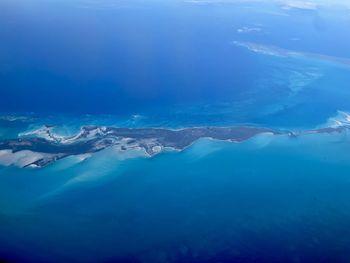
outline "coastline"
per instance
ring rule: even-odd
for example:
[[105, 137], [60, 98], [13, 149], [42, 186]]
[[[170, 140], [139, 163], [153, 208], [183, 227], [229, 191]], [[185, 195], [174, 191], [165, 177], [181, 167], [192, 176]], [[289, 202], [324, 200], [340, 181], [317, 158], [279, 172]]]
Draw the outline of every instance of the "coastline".
[[13, 165], [23, 168], [41, 168], [69, 156], [89, 156], [80, 159], [84, 160], [90, 157], [95, 153], [111, 147], [117, 148], [119, 154], [135, 150], [143, 152], [143, 156], [149, 158], [164, 152], [175, 151], [180, 152], [192, 146], [200, 139], [204, 138], [217, 141], [225, 141], [231, 143], [240, 143], [246, 141], [259, 135], [268, 134], [271, 136], [286, 136], [294, 138], [307, 135], [328, 133], [326, 134], [341, 133], [349, 128], [344, 122], [339, 122], [340, 125], [300, 131], [283, 131], [260, 127], [249, 127], [245, 126], [227, 127], [202, 127], [175, 129], [153, 128], [120, 128], [101, 126], [82, 126], [79, 133], [69, 136], [65, 136], [59, 135], [53, 132], [55, 126], [51, 125], [45, 125], [38, 129], [21, 133], [18, 138], [7, 140], [0, 140], [0, 165], [8, 166]]

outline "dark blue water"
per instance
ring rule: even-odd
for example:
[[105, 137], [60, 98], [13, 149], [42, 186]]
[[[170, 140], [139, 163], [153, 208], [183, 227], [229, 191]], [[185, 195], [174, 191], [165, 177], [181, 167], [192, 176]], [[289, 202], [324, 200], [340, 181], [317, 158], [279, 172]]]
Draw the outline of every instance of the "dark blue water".
[[[84, 1], [50, 1], [37, 0], [25, 1], [18, 0], [10, 1], [6, 0], [1, 2], [0, 32], [2, 37], [0, 47], [0, 82], [1, 112], [19, 112], [93, 114], [141, 114], [146, 111], [163, 112], [165, 106], [173, 110], [179, 107], [195, 105], [239, 104], [230, 108], [236, 113], [242, 105], [251, 99], [255, 107], [242, 109], [243, 114], [231, 118], [230, 122], [259, 122], [254, 117], [262, 107], [267, 107], [288, 97], [288, 83], [284, 83], [276, 73], [283, 75], [286, 80], [291, 82], [288, 71], [306, 72], [310, 66], [306, 62], [291, 61], [299, 64], [296, 68], [268, 56], [260, 58], [253, 53], [231, 45], [234, 40], [255, 42], [303, 52], [310, 52], [350, 59], [350, 44], [349, 23], [345, 12], [336, 7], [319, 9], [315, 11], [295, 10], [284, 10], [279, 5], [244, 3], [201, 4], [177, 1]], [[311, 65], [313, 69], [319, 70], [322, 77], [304, 86], [318, 87], [328, 81], [326, 88], [343, 87], [348, 81], [348, 74], [337, 70]], [[321, 117], [323, 121], [342, 107], [345, 102], [335, 99], [324, 106], [322, 111], [327, 111]], [[260, 32], [238, 33], [237, 29], [260, 27]], [[324, 95], [313, 92], [312, 97]], [[317, 123], [309, 123], [309, 119], [304, 121], [303, 125]], [[303, 107], [302, 112], [311, 110]], [[261, 86], [265, 86], [266, 90], [261, 90]], [[323, 103], [322, 96], [318, 103]], [[295, 121], [295, 126], [302, 124]]]

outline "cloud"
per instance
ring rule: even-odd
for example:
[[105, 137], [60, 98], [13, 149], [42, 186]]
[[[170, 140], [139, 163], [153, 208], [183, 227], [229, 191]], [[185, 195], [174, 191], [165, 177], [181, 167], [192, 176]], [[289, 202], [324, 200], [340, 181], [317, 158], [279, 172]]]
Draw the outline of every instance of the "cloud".
[[270, 4], [272, 3], [279, 4], [281, 7], [293, 9], [292, 8], [302, 9], [313, 10], [317, 9], [322, 6], [345, 6], [350, 7], [350, 0], [183, 0], [184, 2], [198, 4], [227, 4], [231, 3], [231, 4], [254, 3]]
[[282, 8], [286, 10], [296, 9], [305, 10], [316, 10], [320, 7], [319, 6], [317, 3], [309, 1], [293, 0], [295, 1], [283, 1], [282, 4]]
[[321, 6], [319, 5], [324, 5], [328, 2], [321, 1], [311, 0], [185, 0], [185, 2], [196, 4], [206, 5], [211, 4], [242, 4], [246, 3], [259, 4], [275, 4], [281, 7], [281, 9], [286, 10], [298, 9], [301, 10], [316, 10]]

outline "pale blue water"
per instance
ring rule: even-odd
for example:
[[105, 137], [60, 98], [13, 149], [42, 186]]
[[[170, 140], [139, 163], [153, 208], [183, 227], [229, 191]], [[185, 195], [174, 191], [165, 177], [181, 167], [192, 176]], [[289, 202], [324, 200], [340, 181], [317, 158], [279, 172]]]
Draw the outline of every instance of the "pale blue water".
[[[2, 217], [0, 241], [3, 245], [0, 250], [3, 255], [18, 261], [44, 262], [51, 261], [107, 262], [114, 260], [129, 260], [133, 262], [233, 262], [276, 262], [345, 262], [349, 257], [350, 182], [348, 149], [350, 144], [347, 134], [314, 136], [294, 139], [284, 137], [276, 138], [261, 136], [241, 144], [201, 140], [185, 152], [163, 154], [151, 159], [131, 159], [120, 162], [108, 151], [102, 152], [87, 161], [64, 168], [70, 160], [64, 160], [41, 170], [20, 170], [14, 167], [1, 169], [1, 207]], [[78, 176], [85, 176], [79, 180], [69, 181]], [[93, 172], [90, 167], [99, 167], [98, 171]]]

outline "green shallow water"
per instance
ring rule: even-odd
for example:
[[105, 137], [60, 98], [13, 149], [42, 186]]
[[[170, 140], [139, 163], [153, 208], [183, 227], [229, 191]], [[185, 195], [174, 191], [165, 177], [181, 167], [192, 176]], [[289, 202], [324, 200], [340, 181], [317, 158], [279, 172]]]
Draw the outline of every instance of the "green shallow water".
[[0, 175], [1, 224], [0, 229], [1, 254], [15, 259], [14, 251], [20, 252], [21, 260], [36, 262], [54, 261], [103, 262], [126, 260], [133, 262], [196, 262], [214, 261], [229, 262], [233, 260], [241, 262], [283, 261], [288, 262], [343, 262], [350, 259], [350, 191], [350, 165], [348, 151], [350, 143], [347, 133], [327, 135], [310, 135], [298, 138], [259, 136], [240, 144], [202, 139], [183, 152], [165, 153], [150, 159], [139, 157], [124, 160], [123, 156], [118, 155], [111, 149], [99, 153], [84, 162], [78, 162], [72, 157], [40, 170], [18, 169], [13, 167], [1, 168]]

